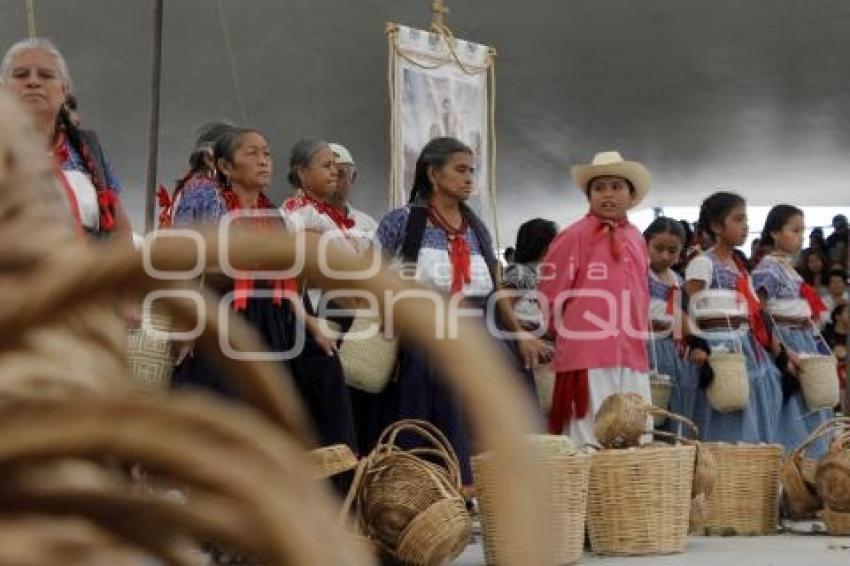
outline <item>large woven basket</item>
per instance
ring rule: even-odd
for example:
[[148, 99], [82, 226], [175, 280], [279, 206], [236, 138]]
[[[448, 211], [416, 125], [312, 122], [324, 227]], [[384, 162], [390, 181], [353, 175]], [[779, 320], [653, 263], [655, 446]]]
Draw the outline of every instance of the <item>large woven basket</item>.
[[355, 318], [345, 337], [339, 350], [340, 361], [343, 367], [346, 382], [352, 387], [371, 393], [379, 393], [385, 388], [395, 368], [398, 350], [398, 339], [386, 339], [381, 332], [377, 332], [367, 337], [358, 337], [357, 334], [367, 334], [369, 330], [380, 323], [380, 319], [361, 315]]
[[740, 353], [714, 353], [709, 358], [709, 363], [714, 373], [714, 378], [711, 383], [706, 389], [706, 395], [712, 407], [719, 412], [723, 413], [741, 410], [746, 407], [749, 401], [749, 383], [744, 355]]
[[546, 364], [535, 369], [534, 372], [535, 381], [540, 407], [543, 414], [548, 415], [551, 409], [556, 377], [556, 373], [552, 369], [550, 364]]
[[173, 321], [168, 313], [157, 309], [143, 313], [143, 320], [140, 328], [128, 330], [127, 341], [127, 357], [130, 376], [134, 385], [144, 391], [168, 389], [174, 365], [171, 342], [166, 334], [173, 329]]
[[779, 476], [784, 449], [779, 445], [765, 444], [747, 444], [707, 443], [703, 445], [714, 454], [717, 464], [717, 475], [713, 491], [708, 498], [709, 514], [706, 528], [707, 534], [754, 535], [775, 534], [778, 518]]
[[809, 356], [800, 358], [801, 374], [799, 379], [805, 401], [809, 410], [814, 411], [822, 409], [831, 409], [838, 405], [840, 400], [839, 393], [839, 384], [836, 372], [837, 363], [835, 357], [831, 356]]
[[[460, 491], [461, 481], [458, 461], [447, 439], [432, 425], [424, 421], [406, 420], [393, 424], [383, 432], [374, 450], [361, 464], [343, 508], [343, 516], [352, 504], [356, 505], [359, 529], [387, 554], [403, 562], [417, 564], [443, 563], [454, 559], [463, 551], [471, 535], [471, 519]], [[428, 445], [422, 448], [402, 449], [399, 443], [401, 433], [414, 434]]]
[[604, 450], [593, 454], [591, 464], [588, 509], [588, 523], [591, 545], [595, 553], [607, 555], [645, 555], [684, 552], [687, 542], [695, 452], [694, 446], [672, 446], [668, 447], [614, 450]]
[[[587, 454], [557, 455], [540, 453], [540, 458], [550, 492], [550, 506], [547, 511], [553, 537], [552, 564], [571, 564], [579, 561], [583, 552], [590, 464], [591, 459]], [[471, 459], [478, 502], [481, 513], [485, 556], [487, 564], [522, 563], [521, 556], [512, 561], [506, 557], [505, 540], [513, 534], [504, 528], [505, 521], [498, 521], [494, 498], [495, 492], [495, 466], [492, 454], [482, 454]]]

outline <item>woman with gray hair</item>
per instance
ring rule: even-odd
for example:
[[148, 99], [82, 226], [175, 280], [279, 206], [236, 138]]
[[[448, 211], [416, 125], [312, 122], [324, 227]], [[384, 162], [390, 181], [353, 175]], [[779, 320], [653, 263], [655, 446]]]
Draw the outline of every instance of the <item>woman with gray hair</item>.
[[45, 146], [51, 150], [56, 163], [56, 177], [66, 196], [75, 222], [81, 231], [100, 236], [121, 232], [129, 237], [130, 225], [119, 199], [120, 184], [112, 172], [94, 132], [81, 129], [71, 121], [65, 103], [71, 91], [71, 79], [65, 59], [53, 43], [44, 38], [32, 38], [18, 42], [8, 49], [0, 66], [0, 78], [4, 87], [22, 102], [32, 118], [36, 129], [42, 136]]
[[350, 231], [356, 223], [347, 213], [334, 206], [337, 193], [338, 171], [334, 154], [329, 144], [320, 140], [301, 140], [292, 148], [289, 164], [290, 168], [288, 178], [291, 185], [296, 191], [296, 196], [286, 200], [281, 207], [289, 221], [297, 228], [320, 232], [334, 232], [340, 236], [339, 241], [346, 242], [355, 252], [358, 248], [358, 240]]

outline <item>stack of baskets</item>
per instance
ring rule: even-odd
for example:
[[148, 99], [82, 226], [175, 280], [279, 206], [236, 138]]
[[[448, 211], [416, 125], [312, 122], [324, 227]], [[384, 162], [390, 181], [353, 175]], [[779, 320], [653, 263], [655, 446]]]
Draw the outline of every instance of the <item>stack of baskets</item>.
[[[426, 565], [450, 562], [464, 550], [471, 537], [471, 519], [460, 491], [461, 485], [459, 462], [448, 441], [438, 429], [425, 421], [405, 420], [393, 424], [383, 432], [376, 447], [369, 456], [361, 461], [343, 510], [344, 516], [354, 504], [359, 529], [376, 546], [390, 557], [403, 563]], [[401, 448], [399, 436], [403, 433], [417, 437], [422, 447], [407, 449]]]
[[686, 549], [696, 453], [696, 447], [684, 445], [636, 447], [648, 427], [647, 418], [661, 410], [650, 407], [638, 396], [626, 393], [613, 395], [605, 400], [597, 413], [595, 431], [597, 439], [604, 448], [592, 455], [591, 464], [588, 507], [588, 526], [591, 543], [594, 553], [609, 555], [638, 555], [678, 553]]
[[[590, 461], [590, 456], [577, 451], [566, 436], [533, 435], [528, 438], [544, 472], [550, 495], [550, 505], [547, 511], [553, 542], [551, 562], [555, 564], [571, 564], [579, 561], [583, 553]], [[486, 453], [472, 458], [472, 464], [479, 507], [481, 511], [485, 556], [487, 564], [523, 564], [522, 556], [512, 557], [507, 555], [505, 540], [512, 535], [496, 512], [496, 479], [495, 474], [496, 462], [493, 453]]]
[[[839, 535], [850, 535], [850, 449], [850, 417], [839, 417], [824, 423], [811, 433], [808, 438], [790, 453], [784, 463], [781, 476], [784, 497], [789, 514], [793, 518], [809, 518], [820, 512], [830, 534]], [[809, 458], [808, 453], [817, 442], [832, 436], [828, 452], [819, 459]]]

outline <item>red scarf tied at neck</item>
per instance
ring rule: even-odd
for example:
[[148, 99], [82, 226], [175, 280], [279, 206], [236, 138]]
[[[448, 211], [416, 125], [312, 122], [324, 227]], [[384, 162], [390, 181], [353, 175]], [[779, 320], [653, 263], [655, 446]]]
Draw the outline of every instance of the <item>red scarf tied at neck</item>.
[[739, 273], [736, 282], [736, 290], [739, 297], [743, 299], [747, 306], [748, 310], [748, 321], [751, 329], [757, 341], [765, 348], [769, 348], [770, 344], [770, 337], [763, 319], [762, 312], [762, 306], [760, 301], [753, 291], [747, 269], [743, 262], [733, 253], [733, 259], [738, 269]]
[[304, 191], [303, 199], [314, 206], [319, 212], [328, 216], [338, 228], [345, 230], [353, 228], [355, 224], [355, 220], [347, 215], [347, 214], [325, 202], [318, 199]]
[[824, 312], [828, 311], [828, 308], [814, 288], [810, 284], [803, 282], [800, 288], [800, 297], [808, 302], [811, 312], [812, 320], [819, 323]]
[[622, 256], [622, 243], [619, 229], [625, 226], [628, 222], [627, 218], [611, 219], [604, 219], [597, 216], [596, 218], [600, 223], [599, 230], [603, 230], [607, 232], [609, 236], [609, 242], [611, 254], [615, 261], [619, 262]]
[[429, 202], [427, 207], [429, 220], [437, 227], [444, 231], [449, 245], [449, 255], [452, 266], [451, 294], [456, 294], [462, 291], [464, 284], [471, 284], [471, 252], [466, 239], [466, 234], [468, 226], [468, 221], [465, 215], [461, 214], [462, 218], [460, 226], [456, 228], [451, 227], [445, 217]]
[[[267, 216], [258, 216], [251, 213], [255, 211], [276, 208], [264, 193], [260, 193], [255, 204], [251, 207], [246, 209], [241, 206], [238, 196], [232, 189], [225, 189], [221, 191], [221, 196], [225, 203], [229, 212], [238, 211], [239, 221], [259, 226], [267, 226], [275, 222]], [[254, 288], [254, 278], [240, 277], [234, 281], [234, 299], [233, 308], [237, 311], [246, 310], [247, 302]], [[278, 280], [271, 281], [273, 289], [273, 304], [279, 307], [282, 303], [285, 292], [298, 293], [297, 283], [291, 279]]]

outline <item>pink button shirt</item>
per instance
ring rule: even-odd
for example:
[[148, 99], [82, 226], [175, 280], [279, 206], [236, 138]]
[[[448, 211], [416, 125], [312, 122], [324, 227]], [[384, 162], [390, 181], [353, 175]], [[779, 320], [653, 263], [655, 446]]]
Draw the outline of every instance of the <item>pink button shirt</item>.
[[556, 324], [557, 334], [553, 370], [559, 372], [583, 369], [622, 367], [644, 372], [649, 370], [646, 346], [649, 298], [648, 285], [648, 257], [644, 239], [636, 227], [624, 219], [616, 225], [613, 240], [610, 226], [589, 214], [560, 232], [551, 245], [543, 264], [538, 288], [549, 306], [550, 324]]

